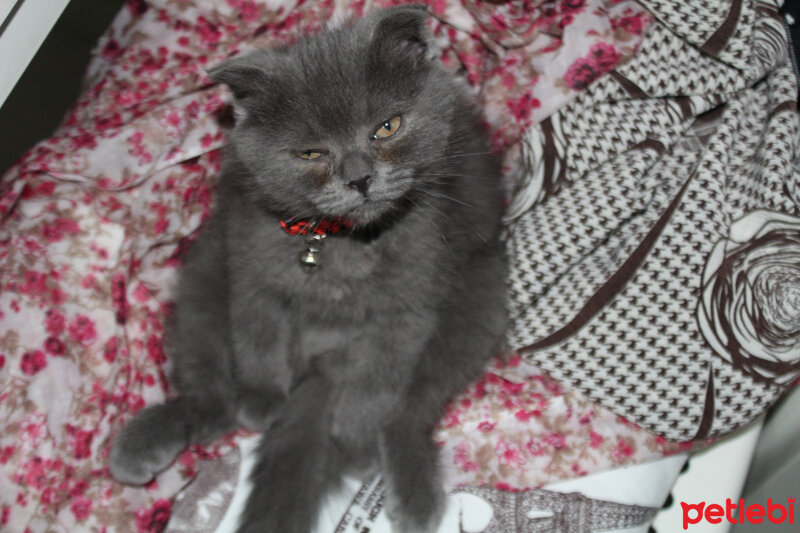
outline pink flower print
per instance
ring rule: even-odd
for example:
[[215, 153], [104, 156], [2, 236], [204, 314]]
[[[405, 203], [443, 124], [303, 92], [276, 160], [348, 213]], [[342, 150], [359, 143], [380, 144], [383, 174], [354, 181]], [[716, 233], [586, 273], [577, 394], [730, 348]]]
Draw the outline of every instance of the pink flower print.
[[494, 29], [502, 32], [508, 30], [508, 24], [505, 18], [502, 14], [498, 13], [493, 13], [490, 17], [489, 21], [494, 28]]
[[97, 338], [97, 334], [94, 322], [88, 317], [84, 315], [80, 315], [71, 321], [68, 327], [68, 331], [70, 336], [73, 341], [78, 342], [84, 346], [89, 346], [95, 342]]
[[93, 438], [93, 432], [89, 430], [79, 430], [70, 425], [67, 425], [67, 431], [70, 436], [69, 440], [73, 455], [76, 459], [83, 459], [88, 458], [91, 454], [91, 446]]
[[166, 218], [159, 218], [154, 225], [154, 230], [157, 235], [161, 235], [166, 231], [169, 226], [169, 220]]
[[101, 52], [102, 57], [108, 61], [112, 61], [121, 55], [122, 50], [117, 41], [113, 39], [108, 39], [110, 40], [106, 43]]
[[70, 498], [76, 498], [84, 495], [89, 485], [88, 481], [85, 479], [78, 479], [69, 487], [68, 494]]
[[147, 348], [148, 358], [156, 364], [163, 364], [166, 360], [166, 356], [163, 349], [162, 339], [157, 335], [154, 334], [149, 336], [147, 343]]
[[70, 509], [76, 520], [79, 521], [83, 520], [88, 517], [92, 507], [92, 501], [84, 497], [79, 497], [74, 501], [70, 507]]
[[579, 463], [572, 463], [571, 468], [572, 472], [576, 474], [578, 476], [582, 476], [587, 475], [588, 471], [582, 468]]
[[153, 155], [148, 151], [144, 145], [144, 133], [141, 131], [136, 131], [127, 139], [131, 146], [129, 153], [138, 159], [139, 164], [147, 164], [151, 163], [153, 159]]
[[126, 0], [126, 6], [134, 16], [140, 16], [144, 14], [149, 8], [149, 6], [145, 0]]
[[171, 513], [171, 504], [169, 500], [163, 499], [159, 499], [154, 504], [152, 508], [147, 508], [139, 510], [136, 514], [136, 526], [139, 533], [158, 533], [163, 530], [168, 520]]
[[53, 182], [50, 181], [41, 183], [37, 186], [33, 186], [30, 184], [26, 184], [21, 194], [21, 198], [32, 198], [38, 196], [48, 196], [52, 195], [55, 190], [56, 184]]
[[640, 14], [640, 15], [621, 17], [617, 19], [612, 19], [612, 27], [615, 29], [619, 28], [636, 35], [641, 35], [648, 24], [647, 18]]
[[[139, 65], [135, 72], [137, 76], [159, 72], [163, 69], [167, 62], [168, 50], [164, 47], [159, 47], [157, 51], [157, 55], [151, 51], [146, 49], [141, 50], [138, 55]], [[141, 80], [137, 85], [138, 90], [146, 94], [149, 93], [148, 88], [148, 84]]]
[[32, 295], [45, 293], [47, 290], [47, 274], [31, 270], [27, 270], [24, 275], [24, 282], [19, 287], [20, 292], [24, 294]]
[[66, 300], [66, 294], [62, 290], [58, 289], [52, 289], [50, 292], [50, 297], [51, 303], [55, 305], [59, 305], [63, 304]]
[[496, 422], [483, 421], [478, 424], [478, 430], [485, 433], [488, 432], [492, 431], [496, 425]]
[[527, 125], [531, 118], [531, 114], [533, 110], [541, 106], [541, 102], [537, 98], [533, 97], [529, 90], [522, 95], [522, 96], [517, 99], [512, 99], [506, 102], [507, 106], [518, 123]]
[[10, 459], [14, 452], [14, 446], [7, 446], [4, 448], [0, 449], [0, 464], [7, 464], [8, 460]]
[[109, 130], [118, 128], [122, 126], [124, 122], [120, 113], [114, 112], [113, 114], [97, 117], [94, 122], [95, 129], [101, 133], [105, 132]]
[[45, 354], [40, 349], [32, 353], [28, 352], [24, 353], [21, 359], [20, 366], [23, 373], [27, 375], [33, 375], [37, 373], [41, 370], [46, 367], [47, 363]]
[[46, 351], [51, 354], [56, 356], [60, 356], [64, 354], [65, 348], [64, 344], [61, 340], [56, 337], [49, 337], [46, 341], [44, 346]]
[[125, 324], [129, 310], [129, 306], [126, 295], [126, 280], [124, 274], [120, 273], [117, 273], [112, 276], [112, 284], [111, 288], [112, 300], [116, 315], [116, 319], [119, 324]]
[[184, 467], [184, 474], [189, 477], [194, 477], [196, 470], [196, 458], [191, 452], [187, 450], [180, 455], [178, 459], [178, 464]]
[[443, 418], [442, 422], [446, 428], [451, 428], [460, 425], [461, 421], [459, 415], [459, 411], [455, 409], [448, 409]]
[[568, 16], [576, 15], [584, 10], [586, 6], [586, 0], [561, 0], [559, 8], [561, 13]]
[[501, 383], [501, 387], [504, 393], [507, 393], [513, 395], [519, 395], [523, 390], [526, 384], [522, 383], [515, 383], [509, 380], [504, 379]]
[[66, 321], [64, 315], [54, 309], [47, 310], [45, 321], [45, 328], [48, 333], [53, 336], [57, 336], [64, 331]]
[[558, 25], [559, 29], [563, 30], [574, 22], [574, 17], [572, 14], [568, 14], [564, 16], [563, 16], [559, 22]]
[[530, 418], [535, 412], [533, 411], [529, 412], [523, 409], [516, 411], [515, 415], [515, 418], [523, 422], [527, 422]]
[[149, 292], [146, 287], [142, 283], [138, 283], [133, 292], [133, 296], [136, 301], [140, 303], [146, 302], [149, 298]]
[[469, 445], [465, 442], [460, 442], [454, 449], [454, 463], [464, 471], [469, 472], [474, 472], [478, 470], [478, 465], [471, 457], [468, 449]]
[[604, 440], [602, 436], [594, 431], [590, 431], [589, 435], [590, 439], [590, 447], [595, 449], [600, 447]]
[[498, 457], [500, 463], [515, 467], [523, 466], [527, 462], [520, 450], [515, 444], [501, 439], [495, 447], [495, 452]]
[[614, 461], [621, 463], [626, 459], [631, 457], [633, 455], [634, 451], [633, 447], [623, 438], [619, 438], [618, 441], [617, 446], [612, 450], [611, 455]]
[[567, 86], [575, 90], [584, 90], [593, 81], [599, 77], [602, 73], [598, 72], [593, 61], [586, 58], [579, 58], [568, 68], [563, 78]]
[[84, 148], [93, 149], [97, 147], [96, 136], [88, 132], [83, 132], [79, 134], [74, 136], [70, 140], [70, 150], [76, 150]]
[[599, 71], [603, 73], [610, 71], [618, 64], [621, 58], [620, 54], [613, 45], [601, 42], [594, 45], [590, 48], [588, 57], [592, 58]]
[[551, 395], [555, 396], [559, 396], [563, 393], [560, 385], [557, 381], [548, 379], [544, 383], [547, 390]]
[[563, 78], [566, 84], [571, 88], [578, 90], [585, 89], [593, 81], [605, 73], [611, 70], [619, 63], [621, 56], [619, 52], [615, 49], [613, 45], [605, 43], [597, 43], [591, 47], [587, 56], [577, 59], [568, 69]]
[[196, 23], [196, 29], [200, 36], [202, 44], [212, 48], [220, 41], [222, 35], [217, 26], [209, 21], [204, 16], [198, 16]]
[[62, 241], [64, 234], [69, 234], [74, 235], [80, 233], [80, 226], [73, 220], [65, 218], [58, 218], [51, 223], [43, 224], [42, 235], [47, 241], [52, 242]]
[[111, 337], [106, 343], [104, 349], [103, 356], [105, 360], [109, 363], [113, 363], [116, 358], [117, 352], [117, 337]]
[[23, 480], [26, 486], [40, 491], [47, 483], [47, 469], [45, 464], [41, 457], [36, 456], [24, 464], [24, 473]]
[[252, 0], [227, 0], [228, 4], [237, 9], [239, 16], [244, 22], [249, 23], [255, 22], [259, 17], [259, 13], [258, 8]]
[[562, 450], [566, 445], [566, 441], [565, 436], [559, 433], [555, 432], [550, 432], [543, 439], [545, 443], [551, 446], [556, 450]]
[[526, 442], [525, 447], [530, 454], [535, 457], [542, 456], [547, 453], [545, 448], [540, 441], [532, 439]]

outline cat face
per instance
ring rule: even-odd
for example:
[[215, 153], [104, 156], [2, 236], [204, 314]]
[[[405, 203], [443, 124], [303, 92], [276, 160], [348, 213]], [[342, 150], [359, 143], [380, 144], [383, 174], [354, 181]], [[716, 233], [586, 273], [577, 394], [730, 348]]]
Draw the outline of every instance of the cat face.
[[425, 175], [425, 169], [443, 156], [450, 141], [455, 84], [432, 57], [424, 23], [426, 11], [411, 5], [375, 13], [350, 25], [302, 41], [294, 46], [258, 52], [228, 62], [210, 73], [214, 80], [228, 84], [234, 92], [239, 119], [230, 139], [235, 154], [247, 170], [248, 177], [241, 177], [244, 190], [282, 216], [311, 217], [344, 217], [358, 224], [368, 224], [405, 208], [411, 191], [433, 180]]

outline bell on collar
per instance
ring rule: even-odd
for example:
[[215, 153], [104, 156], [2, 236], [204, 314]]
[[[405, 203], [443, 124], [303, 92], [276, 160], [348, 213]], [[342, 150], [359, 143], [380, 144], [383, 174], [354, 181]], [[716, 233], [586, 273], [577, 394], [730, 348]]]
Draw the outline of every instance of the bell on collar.
[[299, 260], [302, 268], [307, 272], [312, 272], [316, 270], [320, 265], [318, 252], [311, 250], [307, 250], [302, 252], [299, 256]]
[[305, 242], [306, 246], [306, 250], [299, 255], [299, 259], [302, 269], [309, 273], [314, 272], [320, 265], [320, 261], [319, 252], [321, 251], [326, 235], [325, 233], [317, 233], [313, 232], [307, 232]]

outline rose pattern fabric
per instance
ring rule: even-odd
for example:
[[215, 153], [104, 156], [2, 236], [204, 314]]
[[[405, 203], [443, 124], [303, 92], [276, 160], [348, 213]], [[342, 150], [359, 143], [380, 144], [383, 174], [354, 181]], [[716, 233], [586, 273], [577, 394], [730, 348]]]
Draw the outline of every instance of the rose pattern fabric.
[[[210, 212], [226, 126], [231, 120], [227, 89], [213, 86], [203, 71], [230, 56], [320, 30], [328, 21], [394, 2], [255, 0], [129, 0], [99, 43], [85, 79], [86, 90], [54, 135], [29, 151], [0, 181], [0, 420], [0, 531], [20, 531], [161, 531], [170, 514], [172, 498], [194, 477], [197, 461], [222, 457], [235, 446], [238, 432], [206, 447], [193, 446], [147, 487], [127, 487], [108, 478], [106, 462], [111, 437], [143, 406], [164, 401], [171, 393], [163, 337], [177, 267], [200, 225]], [[651, 19], [633, 0], [539, 1], [503, 4], [430, 0], [431, 29], [442, 51], [441, 61], [462, 73], [484, 106], [496, 149], [504, 153], [509, 188], [523, 167], [518, 161], [520, 138], [525, 129], [580, 93], [563, 81], [570, 65], [592, 54], [592, 47], [602, 45], [601, 58], [630, 59]], [[453, 482], [520, 488], [601, 468], [646, 460], [681, 448], [653, 437], [602, 409], [598, 409], [518, 362], [492, 371], [481, 384], [454, 403], [438, 433]]]
[[793, 381], [800, 373], [800, 218], [780, 213], [761, 210], [750, 213], [732, 224], [728, 238], [719, 240], [709, 257], [703, 276], [703, 290], [696, 314], [703, 335], [718, 355], [735, 367], [761, 380], [784, 384]]
[[540, 487], [548, 482], [654, 459], [696, 447], [691, 443], [674, 443], [643, 431], [610, 411], [603, 409], [548, 377], [516, 354], [504, 361], [496, 360], [484, 377], [453, 401], [434, 436], [441, 448], [446, 485], [451, 486], [485, 486], [506, 490], [522, 490]]

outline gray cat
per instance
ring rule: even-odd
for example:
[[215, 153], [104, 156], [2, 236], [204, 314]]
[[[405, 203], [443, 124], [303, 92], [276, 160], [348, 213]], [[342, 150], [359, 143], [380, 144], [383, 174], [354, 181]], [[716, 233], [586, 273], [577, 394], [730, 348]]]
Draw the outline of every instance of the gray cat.
[[146, 483], [191, 442], [207, 442], [241, 426], [265, 431], [252, 477], [254, 487], [241, 520], [239, 532], [309, 533], [314, 526], [321, 499], [345, 473], [358, 473], [379, 466], [386, 476], [388, 513], [395, 533], [428, 533], [437, 530], [445, 503], [431, 431], [449, 400], [478, 376], [505, 333], [504, 260], [499, 240], [501, 205], [498, 162], [489, 153], [480, 120], [462, 85], [435, 60], [422, 7], [406, 6], [375, 12], [360, 20], [289, 46], [255, 53], [228, 61], [209, 75], [233, 90], [238, 118], [225, 157], [215, 213], [191, 251], [180, 277], [176, 313], [168, 340], [179, 397], [142, 411], [115, 439], [110, 460], [111, 475], [122, 483]]

